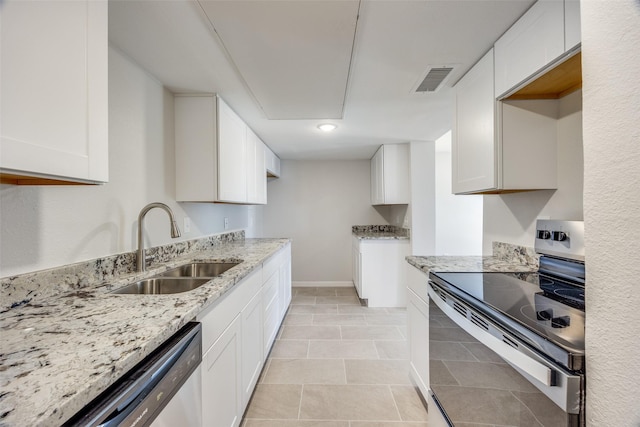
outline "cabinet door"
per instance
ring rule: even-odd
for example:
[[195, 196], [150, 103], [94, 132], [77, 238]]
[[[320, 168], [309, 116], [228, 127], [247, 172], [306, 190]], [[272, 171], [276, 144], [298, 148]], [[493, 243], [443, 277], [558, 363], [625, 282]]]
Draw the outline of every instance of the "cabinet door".
[[354, 239], [352, 251], [352, 257], [353, 279], [354, 285], [358, 294], [359, 298], [363, 298], [362, 287], [362, 282], [361, 278], [362, 276], [361, 272], [362, 264], [362, 256], [360, 252], [360, 246], [358, 240]]
[[222, 99], [218, 98], [218, 201], [228, 202], [243, 203], [247, 202], [247, 154], [246, 150], [247, 128], [242, 120]]
[[409, 148], [408, 144], [384, 145], [383, 152], [382, 172], [383, 200], [383, 204], [408, 204], [410, 200], [409, 156]]
[[494, 141], [495, 129], [495, 100], [493, 90], [493, 50], [490, 50], [457, 84], [455, 88], [455, 111], [452, 138], [452, 192], [456, 194], [487, 190], [497, 188], [497, 148]]
[[108, 76], [107, 1], [11, 1], [3, 1], [0, 6], [1, 50], [1, 124], [0, 165], [2, 173], [83, 182], [108, 182]]
[[[408, 324], [408, 334], [410, 369], [410, 373], [415, 383], [424, 397], [428, 397], [429, 379], [429, 313], [428, 304], [414, 293], [411, 289], [408, 289], [408, 302], [407, 306]], [[426, 283], [427, 278], [423, 277]]]
[[262, 301], [264, 324], [263, 338], [264, 350], [264, 354], [268, 355], [269, 352], [277, 334], [280, 322], [279, 313], [280, 315], [278, 294], [279, 288], [279, 270], [278, 268], [265, 283], [263, 286], [262, 296]]
[[495, 97], [498, 98], [523, 82], [564, 53], [565, 49], [564, 38], [564, 5], [562, 0], [538, 0], [495, 44]]
[[247, 202], [253, 204], [266, 204], [267, 199], [266, 178], [265, 155], [265, 145], [255, 133], [249, 127], [247, 129]]
[[565, 51], [569, 51], [577, 47], [581, 42], [581, 25], [580, 4], [580, 0], [564, 0], [565, 18]]
[[264, 359], [263, 348], [263, 329], [262, 306], [262, 295], [259, 291], [242, 311], [242, 344], [241, 348], [242, 352], [242, 410], [244, 411], [248, 403], [259, 377], [263, 364]]
[[203, 425], [210, 427], [235, 427], [239, 425], [242, 417], [241, 359], [241, 317], [237, 316], [234, 320], [207, 352], [203, 357], [202, 376], [202, 393]]
[[384, 204], [384, 165], [383, 161], [384, 151], [384, 146], [381, 146], [371, 160], [371, 201], [372, 205]]

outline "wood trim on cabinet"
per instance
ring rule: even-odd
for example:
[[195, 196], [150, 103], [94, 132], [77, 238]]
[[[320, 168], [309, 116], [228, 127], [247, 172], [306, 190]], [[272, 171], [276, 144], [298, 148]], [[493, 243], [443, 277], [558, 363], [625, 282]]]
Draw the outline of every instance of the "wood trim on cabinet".
[[547, 72], [508, 97], [503, 99], [507, 100], [546, 99], [559, 99], [582, 88], [581, 52], [579, 52], [557, 66]]

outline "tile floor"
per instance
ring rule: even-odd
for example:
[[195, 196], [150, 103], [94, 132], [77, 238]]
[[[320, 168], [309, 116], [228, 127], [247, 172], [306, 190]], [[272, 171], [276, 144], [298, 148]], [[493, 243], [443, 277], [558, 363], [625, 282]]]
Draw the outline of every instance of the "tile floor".
[[405, 309], [361, 307], [354, 288], [293, 288], [291, 305], [246, 412], [242, 427], [426, 427], [426, 412], [409, 378]]

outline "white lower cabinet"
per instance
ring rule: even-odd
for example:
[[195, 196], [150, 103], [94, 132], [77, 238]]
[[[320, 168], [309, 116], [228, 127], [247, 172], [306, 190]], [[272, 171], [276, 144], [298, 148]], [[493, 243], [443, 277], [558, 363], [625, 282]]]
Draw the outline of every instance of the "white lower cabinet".
[[203, 426], [212, 427], [235, 427], [240, 424], [242, 415], [241, 364], [241, 316], [238, 315], [204, 355], [202, 371], [202, 392]]
[[356, 265], [353, 270], [353, 280], [360, 299], [366, 299], [369, 307], [407, 307], [405, 256], [409, 255], [410, 249], [409, 240], [363, 240], [353, 237], [353, 261]]
[[263, 329], [262, 306], [261, 292], [258, 292], [242, 311], [242, 409], [246, 408], [259, 377], [264, 363], [263, 340]]
[[[412, 266], [407, 264], [407, 283], [408, 301], [407, 305], [408, 327], [408, 335], [410, 370], [410, 375], [413, 382], [418, 388], [424, 399], [427, 400], [429, 395], [428, 391], [429, 387], [429, 300], [427, 292], [428, 282], [427, 276]], [[435, 408], [435, 406], [430, 406], [430, 408]]]
[[202, 323], [203, 358], [201, 369], [202, 391], [202, 427], [233, 427], [238, 426], [257, 383], [266, 358], [278, 331], [291, 298], [291, 246], [287, 245], [233, 287], [221, 300], [198, 315], [195, 319]]

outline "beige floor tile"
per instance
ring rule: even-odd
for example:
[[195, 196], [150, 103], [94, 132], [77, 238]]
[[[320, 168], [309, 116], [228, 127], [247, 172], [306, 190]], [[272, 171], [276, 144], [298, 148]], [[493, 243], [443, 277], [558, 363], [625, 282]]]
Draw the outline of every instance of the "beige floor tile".
[[365, 320], [365, 315], [359, 314], [313, 314], [313, 324], [320, 325], [366, 325], [367, 323]]
[[336, 289], [336, 295], [339, 296], [357, 296], [356, 288], [352, 287], [339, 287], [337, 288]]
[[380, 340], [399, 340], [403, 339], [397, 327], [393, 326], [340, 326], [342, 333], [342, 339], [357, 339]]
[[282, 327], [281, 339], [341, 339], [340, 326], [328, 325], [320, 325], [298, 326], [294, 325], [292, 326], [286, 325]]
[[[351, 421], [350, 427], [428, 427], [428, 424], [425, 422], [374, 422], [370, 421], [366, 422], [356, 421]], [[484, 427], [489, 427], [487, 426], [481, 426]]]
[[253, 395], [246, 414], [246, 418], [288, 419], [297, 419], [298, 417], [302, 391], [302, 385], [258, 384]]
[[345, 376], [344, 365], [343, 360], [337, 359], [272, 359], [269, 368], [264, 377], [263, 383], [278, 384], [346, 384]]
[[309, 348], [309, 358], [324, 359], [377, 359], [378, 357], [373, 341], [363, 340], [311, 340]]
[[285, 318], [283, 322], [284, 325], [309, 325], [313, 324], [313, 314], [288, 314]]
[[406, 340], [408, 335], [407, 336], [408, 332], [406, 324], [405, 326], [397, 326], [399, 332], [402, 337], [402, 338]]
[[349, 427], [349, 421], [320, 421], [290, 420], [256, 420], [252, 419], [246, 421], [246, 424], [242, 427]]
[[289, 309], [289, 314], [338, 314], [338, 308], [337, 304], [332, 305], [329, 304], [325, 305], [291, 305]]
[[407, 360], [409, 357], [408, 349], [408, 345], [406, 340], [395, 340], [391, 341], [375, 341], [375, 345], [380, 359], [394, 359]]
[[448, 369], [442, 361], [430, 360], [429, 365], [429, 381], [431, 385], [457, 385], [458, 383], [455, 378]]
[[398, 325], [403, 326], [407, 324], [407, 314], [368, 314], [364, 317], [366, 317], [367, 324], [372, 325]]
[[300, 295], [295, 295], [297, 296], [293, 296], [291, 301], [291, 305], [311, 305], [316, 304], [316, 297], [314, 296]]
[[427, 421], [427, 412], [417, 391], [414, 386], [391, 386], [391, 391], [393, 395], [401, 417], [402, 421]]
[[309, 346], [309, 340], [276, 340], [270, 354], [270, 358], [298, 359], [307, 357]]
[[390, 384], [397, 385], [411, 384], [409, 373], [409, 366], [408, 361], [396, 360], [344, 360], [348, 384]]
[[372, 308], [359, 305], [340, 305], [338, 308], [339, 314], [387, 314], [386, 308]]
[[330, 304], [347, 305], [351, 305], [360, 306], [360, 300], [355, 296], [318, 296], [315, 303], [319, 305], [322, 304]]
[[513, 391], [536, 392], [537, 388], [514, 370], [512, 367], [506, 364], [497, 364], [481, 362], [444, 361], [445, 365], [461, 386], [472, 387], [482, 387]]
[[400, 420], [392, 395], [388, 386], [369, 386], [345, 385], [341, 386], [331, 385], [304, 385], [300, 413], [300, 419], [331, 420]]
[[429, 358], [435, 360], [440, 360], [447, 361], [451, 360], [456, 361], [477, 361], [476, 357], [461, 343], [441, 341], [431, 341], [429, 344]]

